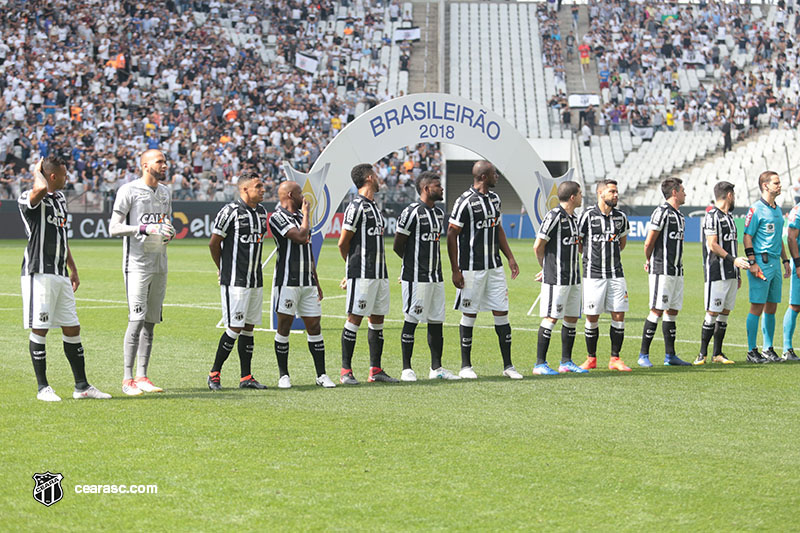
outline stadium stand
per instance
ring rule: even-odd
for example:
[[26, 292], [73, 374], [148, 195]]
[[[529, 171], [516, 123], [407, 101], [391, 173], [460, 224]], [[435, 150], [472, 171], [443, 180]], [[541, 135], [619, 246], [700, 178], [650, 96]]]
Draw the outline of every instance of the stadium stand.
[[[71, 195], [93, 196], [99, 202], [137, 174], [136, 153], [158, 146], [172, 163], [170, 184], [176, 199], [227, 200], [233, 197], [235, 176], [249, 167], [267, 176], [268, 198], [274, 199], [283, 160], [300, 170], [308, 170], [328, 141], [352, 119], [377, 104], [407, 92], [412, 43], [393, 41], [394, 30], [412, 25], [413, 3], [264, 1], [110, 1], [98, 12], [96, 1], [4, 2], [0, 23], [0, 162], [4, 163], [0, 187], [0, 195], [13, 198], [31, 182], [30, 168], [41, 155], [60, 151], [72, 160], [69, 179]], [[437, 146], [428, 145], [389, 154], [383, 161], [387, 168], [385, 186], [392, 196], [411, 197], [413, 178], [421, 171], [441, 165]]]

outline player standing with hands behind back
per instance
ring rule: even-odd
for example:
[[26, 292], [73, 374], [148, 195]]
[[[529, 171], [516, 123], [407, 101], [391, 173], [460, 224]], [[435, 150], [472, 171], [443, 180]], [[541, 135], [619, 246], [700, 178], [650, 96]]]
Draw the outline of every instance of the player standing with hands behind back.
[[453, 282], [457, 290], [455, 309], [463, 312], [460, 326], [462, 365], [459, 376], [466, 379], [476, 379], [477, 375], [472, 368], [471, 353], [474, 324], [479, 311], [492, 311], [504, 366], [503, 375], [512, 379], [522, 379], [522, 375], [514, 368], [511, 358], [511, 330], [508, 318], [508, 289], [505, 274], [500, 257], [500, 251], [508, 258], [512, 279], [518, 276], [519, 268], [507, 241], [501, 222], [501, 200], [493, 190], [498, 180], [496, 168], [486, 160], [476, 161], [472, 168], [473, 186], [462, 194], [456, 201], [450, 218], [447, 239]]
[[[167, 256], [166, 245], [176, 234], [171, 222], [171, 192], [162, 182], [166, 179], [167, 165], [165, 157], [161, 151], [153, 149], [144, 152], [140, 160], [142, 175], [140, 179], [124, 184], [117, 192], [110, 224], [111, 237], [123, 237], [123, 273], [129, 310], [128, 325], [123, 342], [124, 364], [123, 393], [134, 397], [145, 392], [163, 392], [162, 388], [155, 386], [147, 376], [154, 335], [154, 326], [162, 321], [162, 307], [166, 291], [167, 275]], [[138, 363], [135, 380], [133, 374], [133, 367], [138, 354]]]

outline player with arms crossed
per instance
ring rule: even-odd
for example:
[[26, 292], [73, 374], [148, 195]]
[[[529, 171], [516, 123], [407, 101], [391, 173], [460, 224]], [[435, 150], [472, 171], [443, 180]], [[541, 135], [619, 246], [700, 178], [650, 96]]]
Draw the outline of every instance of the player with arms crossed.
[[72, 370], [75, 383], [73, 399], [107, 399], [112, 396], [100, 391], [88, 383], [85, 373], [85, 360], [76, 308], [74, 293], [80, 284], [78, 273], [68, 242], [67, 214], [67, 202], [62, 190], [65, 186], [67, 175], [64, 160], [54, 155], [38, 162], [34, 170], [34, 180], [32, 189], [22, 193], [18, 200], [18, 204], [28, 240], [21, 269], [21, 283], [24, 327], [31, 330], [29, 337], [29, 349], [38, 385], [37, 399], [50, 402], [62, 400], [49, 385], [46, 375], [46, 336], [50, 328], [61, 326], [64, 352]]
[[280, 375], [278, 388], [291, 388], [291, 383], [288, 370], [289, 334], [295, 315], [300, 316], [306, 326], [308, 346], [316, 369], [316, 385], [334, 389], [335, 385], [325, 372], [325, 347], [320, 325], [322, 292], [316, 272], [310, 239], [311, 235], [311, 204], [304, 198], [300, 185], [293, 181], [285, 181], [278, 188], [279, 205], [268, 221], [277, 247], [274, 276], [273, 295], [274, 310], [277, 315], [277, 328], [274, 345]]
[[726, 332], [728, 316], [734, 307], [737, 292], [741, 285], [741, 279], [738, 269], [750, 267], [745, 258], [737, 258], [737, 230], [731, 212], [735, 205], [734, 185], [726, 181], [720, 181], [714, 186], [715, 206], [704, 216], [703, 227], [704, 238], [702, 248], [704, 268], [705, 289], [704, 294], [706, 314], [701, 331], [701, 341], [699, 354], [692, 364], [696, 366], [705, 364], [709, 342], [714, 337], [712, 362], [732, 365], [734, 361], [727, 358], [722, 351], [723, 340]]
[[251, 172], [240, 176], [237, 181], [239, 199], [224, 205], [215, 218], [209, 243], [210, 254], [217, 268], [220, 287], [223, 321], [227, 328], [220, 338], [214, 362], [207, 378], [207, 386], [213, 391], [221, 390], [221, 371], [236, 342], [240, 363], [240, 375], [239, 388], [254, 389], [267, 389], [252, 376], [251, 365], [254, 348], [254, 326], [262, 323], [263, 286], [262, 257], [263, 239], [267, 232], [267, 211], [261, 204], [265, 191], [263, 182], [257, 173]]
[[[542, 319], [538, 332], [537, 351], [537, 361], [533, 369], [534, 375], [555, 375], [568, 372], [585, 373], [589, 371], [574, 364], [572, 357], [577, 322], [580, 315], [581, 291], [578, 220], [573, 211], [582, 205], [582, 193], [579, 183], [572, 181], [565, 181], [558, 185], [557, 194], [560, 205], [547, 213], [542, 221], [533, 247], [537, 259], [543, 270], [536, 277], [537, 281], [542, 281], [540, 304], [540, 315]], [[557, 372], [548, 366], [546, 359], [553, 329], [559, 318], [563, 320], [561, 331], [562, 349], [561, 362]]]
[[611, 353], [608, 365], [609, 370], [628, 371], [632, 370], [619, 358], [624, 338], [624, 317], [629, 308], [628, 292], [621, 259], [621, 252], [626, 247], [629, 224], [626, 214], [616, 208], [619, 197], [617, 182], [609, 179], [598, 182], [596, 189], [597, 205], [586, 209], [579, 220], [578, 229], [583, 257], [583, 311], [586, 316], [585, 331], [585, 339], [588, 355], [587, 359], [580, 367], [587, 370], [596, 368], [596, 356], [599, 333], [598, 322], [600, 314], [607, 312], [611, 314], [610, 338], [611, 342]]
[[346, 208], [338, 246], [341, 255], [346, 262], [347, 318], [342, 334], [342, 366], [340, 380], [342, 384], [355, 385], [359, 384], [352, 371], [352, 358], [357, 338], [357, 333], [364, 316], [369, 316], [368, 335], [370, 366], [368, 382], [399, 382], [381, 369], [381, 362], [384, 342], [383, 335], [384, 317], [389, 312], [390, 290], [385, 260], [384, 239], [385, 221], [373, 198], [381, 185], [372, 164], [358, 164], [351, 171], [351, 178], [359, 193]]
[[[128, 325], [123, 341], [124, 364], [123, 393], [134, 397], [145, 392], [163, 392], [162, 388], [156, 386], [146, 377], [153, 343], [154, 326], [162, 321], [162, 309], [167, 283], [167, 256], [166, 245], [176, 234], [171, 222], [171, 194], [169, 188], [162, 183], [167, 177], [167, 165], [165, 157], [161, 151], [153, 149], [143, 152], [140, 162], [142, 171], [141, 178], [125, 184], [119, 188], [115, 199], [110, 225], [111, 237], [123, 237], [123, 274], [129, 310]], [[138, 362], [135, 380], [133, 374], [133, 367], [138, 355]]]
[[800, 276], [800, 222], [800, 204], [793, 207], [788, 216], [787, 245], [793, 262], [792, 266], [793, 270], [790, 282], [790, 301], [783, 320], [783, 341], [784, 351], [782, 357], [783, 361], [796, 361], [800, 360], [793, 350], [793, 335], [796, 327], [797, 317], [800, 312]]
[[[773, 340], [775, 327], [775, 313], [782, 296], [781, 259], [784, 267], [784, 277], [789, 277], [792, 273], [783, 242], [783, 213], [775, 201], [781, 192], [781, 182], [778, 174], [772, 171], [764, 171], [759, 177], [759, 188], [762, 196], [749, 210], [745, 219], [743, 243], [749, 264], [748, 272], [750, 307], [746, 322], [748, 346], [747, 360], [754, 363], [780, 362], [781, 359], [773, 349]], [[760, 355], [757, 349], [757, 337], [759, 321], [763, 312], [764, 316], [761, 326], [764, 344]]]
[[665, 344], [665, 353], [664, 366], [686, 366], [692, 364], [677, 357], [675, 350], [676, 326], [675, 318], [682, 307], [684, 282], [682, 260], [684, 244], [685, 219], [678, 209], [685, 201], [685, 191], [681, 180], [677, 178], [668, 178], [661, 183], [661, 190], [666, 202], [655, 209], [651, 216], [644, 248], [646, 260], [644, 267], [649, 274], [650, 312], [644, 323], [641, 347], [638, 362], [641, 367], [652, 367], [649, 357], [649, 351], [659, 320], [663, 316], [662, 328]]
[[472, 167], [473, 186], [456, 199], [450, 219], [447, 240], [453, 283], [458, 290], [454, 308], [462, 312], [460, 327], [462, 366], [458, 376], [468, 379], [477, 379], [471, 360], [473, 330], [478, 311], [492, 311], [504, 366], [503, 375], [512, 379], [522, 379], [522, 375], [514, 368], [511, 358], [511, 330], [508, 317], [508, 289], [505, 273], [500, 256], [501, 251], [508, 259], [512, 280], [518, 276], [519, 268], [507, 241], [501, 222], [501, 199], [492, 189], [498, 181], [497, 169], [489, 161], [479, 160]]
[[416, 375], [411, 366], [416, 328], [419, 323], [427, 323], [431, 362], [429, 378], [454, 380], [461, 379], [442, 366], [443, 336], [443, 324], [445, 316], [445, 298], [440, 249], [440, 239], [444, 225], [444, 212], [434, 204], [444, 198], [440, 178], [436, 173], [425, 171], [418, 176], [416, 183], [419, 199], [405, 208], [399, 217], [393, 249], [402, 260], [402, 286], [404, 321], [401, 339], [403, 366], [401, 381], [417, 381]]

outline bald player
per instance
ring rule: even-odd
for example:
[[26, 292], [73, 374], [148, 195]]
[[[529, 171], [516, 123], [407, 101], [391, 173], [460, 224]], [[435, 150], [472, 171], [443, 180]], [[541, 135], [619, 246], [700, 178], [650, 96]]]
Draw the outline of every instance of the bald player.
[[288, 369], [289, 333], [295, 316], [300, 316], [306, 328], [308, 345], [316, 369], [316, 384], [325, 388], [332, 388], [336, 386], [327, 375], [325, 369], [325, 348], [320, 324], [322, 292], [316, 273], [311, 244], [311, 205], [296, 182], [286, 180], [278, 188], [279, 204], [268, 221], [277, 247], [272, 298], [273, 308], [277, 315], [277, 329], [274, 344], [279, 372], [278, 388], [291, 388], [291, 382]]
[[[167, 273], [167, 257], [166, 246], [176, 234], [171, 222], [171, 197], [169, 188], [162, 183], [167, 177], [167, 164], [164, 154], [158, 150], [146, 150], [141, 157], [141, 178], [125, 184], [118, 190], [114, 204], [110, 227], [111, 237], [123, 237], [123, 275], [129, 310], [128, 325], [123, 341], [124, 369], [122, 389], [125, 394], [132, 396], [140, 395], [145, 392], [163, 392], [162, 388], [155, 386], [148, 377], [148, 367], [152, 348], [155, 324], [162, 322], [162, 306], [166, 291]], [[133, 372], [138, 355], [135, 378]]]

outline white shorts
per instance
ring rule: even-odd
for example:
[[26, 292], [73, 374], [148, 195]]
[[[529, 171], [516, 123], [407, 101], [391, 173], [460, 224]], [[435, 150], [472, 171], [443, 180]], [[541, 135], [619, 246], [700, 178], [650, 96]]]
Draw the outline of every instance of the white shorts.
[[581, 285], [551, 285], [542, 283], [540, 302], [540, 317], [548, 317], [556, 319], [562, 319], [566, 316], [573, 317], [581, 317]]
[[21, 276], [21, 289], [23, 300], [23, 327], [27, 329], [49, 329], [53, 327], [68, 326], [79, 326], [74, 295], [70, 279], [68, 277], [52, 274], [37, 274]]
[[362, 316], [368, 316], [372, 315], [385, 316], [389, 313], [390, 307], [390, 288], [388, 279], [379, 279], [349, 278], [347, 281], [347, 294], [346, 307], [347, 313]]
[[167, 273], [152, 273], [135, 271], [124, 274], [125, 285], [129, 311], [129, 321], [142, 321], [156, 324], [162, 322], [162, 307], [166, 292]]
[[260, 325], [262, 321], [263, 287], [246, 288], [242, 287], [220, 285], [222, 307], [223, 323], [229, 327], [243, 327], [247, 324]]
[[503, 311], [507, 312], [509, 308], [508, 291], [504, 268], [500, 266], [493, 269], [472, 271], [463, 271], [464, 287], [457, 290], [454, 308], [464, 313], [476, 313], [480, 311]]
[[733, 310], [738, 289], [738, 279], [730, 279], [728, 280], [721, 280], [706, 282], [704, 294], [705, 309], [712, 312], [719, 313], [726, 309]]
[[677, 276], [649, 274], [649, 283], [650, 309], [665, 310], [669, 309], [678, 310], [682, 309], [684, 280], [682, 276]]
[[443, 323], [445, 318], [445, 295], [444, 282], [418, 282], [402, 281], [402, 290], [403, 312], [407, 320], [412, 317], [411, 322], [428, 323]]
[[273, 312], [301, 317], [317, 317], [321, 316], [321, 305], [319, 299], [319, 294], [317, 286], [274, 286], [272, 294], [272, 308]]
[[625, 278], [597, 279], [588, 278], [583, 278], [583, 312], [587, 315], [599, 315], [603, 313], [614, 312], [627, 312], [629, 309], [629, 304], [626, 281]]

